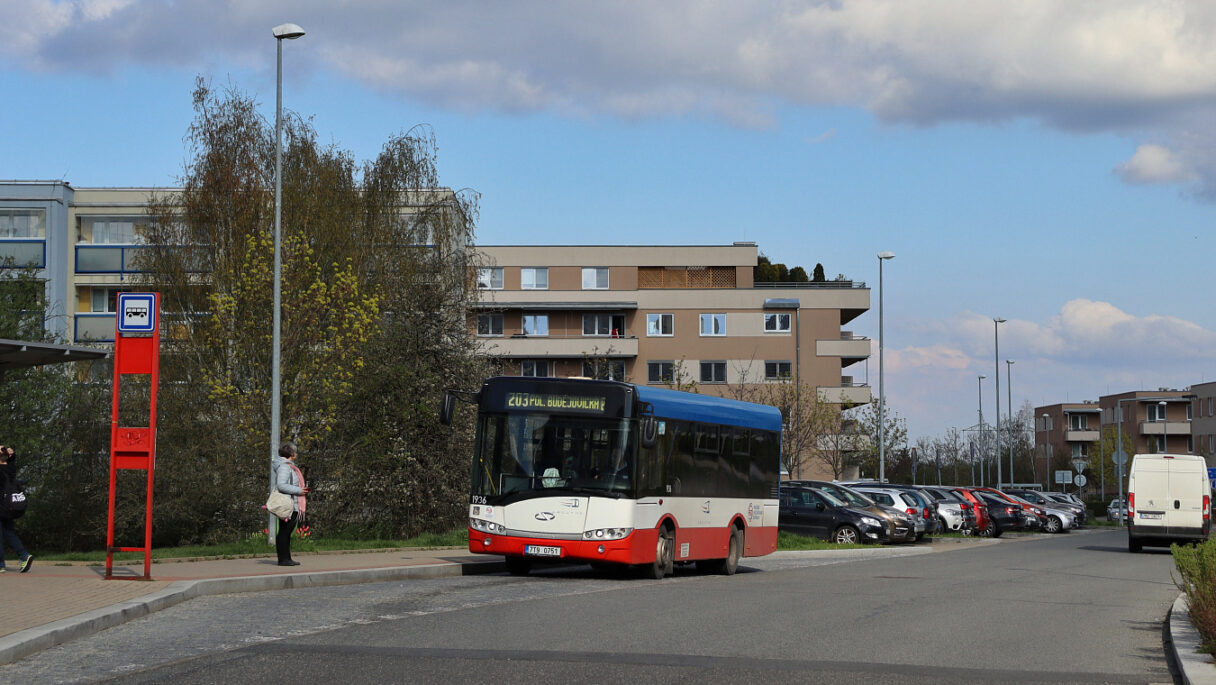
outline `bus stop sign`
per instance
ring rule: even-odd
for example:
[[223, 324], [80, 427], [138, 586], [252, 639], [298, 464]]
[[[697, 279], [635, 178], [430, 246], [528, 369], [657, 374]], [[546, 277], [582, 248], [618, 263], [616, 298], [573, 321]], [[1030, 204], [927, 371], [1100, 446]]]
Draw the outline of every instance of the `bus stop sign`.
[[124, 292], [117, 295], [117, 331], [121, 333], [150, 333], [156, 330], [157, 307], [156, 306], [156, 293], [138, 293]]

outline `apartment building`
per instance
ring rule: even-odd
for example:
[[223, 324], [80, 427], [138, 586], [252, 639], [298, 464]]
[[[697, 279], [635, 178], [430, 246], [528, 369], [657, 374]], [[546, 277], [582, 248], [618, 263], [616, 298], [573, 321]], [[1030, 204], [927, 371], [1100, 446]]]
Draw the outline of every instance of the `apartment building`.
[[1035, 408], [1035, 428], [1036, 460], [1042, 463], [1042, 470], [1036, 469], [1038, 473], [1051, 474], [1053, 460], [1062, 455], [1069, 460], [1088, 460], [1093, 444], [1100, 439], [1101, 407], [1095, 402], [1090, 401], [1079, 403], [1060, 403]]
[[584, 376], [610, 378], [645, 384], [696, 383], [702, 393], [725, 395], [730, 384], [756, 384], [791, 379], [814, 385], [833, 403], [861, 404], [871, 401], [870, 387], [848, 369], [870, 356], [870, 341], [841, 328], [869, 309], [870, 290], [862, 283], [842, 280], [823, 283], [753, 283], [759, 251], [755, 243], [742, 242], [731, 245], [667, 246], [478, 246], [488, 265], [477, 274], [481, 298], [469, 321], [488, 353], [504, 360], [504, 373], [539, 376]]
[[1192, 443], [1194, 447], [1194, 453], [1204, 455], [1210, 467], [1216, 465], [1216, 382], [1208, 382], [1191, 386], [1191, 419]]
[[1100, 397], [1098, 403], [1102, 410], [1102, 424], [1112, 426], [1121, 425], [1122, 435], [1131, 437], [1133, 453], [1195, 453], [1191, 431], [1192, 409], [1191, 390], [1160, 390], [1153, 391], [1133, 391]]

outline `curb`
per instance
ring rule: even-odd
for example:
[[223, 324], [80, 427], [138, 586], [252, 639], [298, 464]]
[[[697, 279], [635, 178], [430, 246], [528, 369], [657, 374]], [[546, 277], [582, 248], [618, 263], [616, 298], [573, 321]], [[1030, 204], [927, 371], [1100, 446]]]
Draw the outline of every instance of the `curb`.
[[1199, 634], [1190, 621], [1186, 594], [1182, 593], [1173, 603], [1169, 618], [1171, 645], [1183, 682], [1189, 685], [1216, 685], [1216, 667], [1211, 656], [1198, 651], [1201, 642]]
[[141, 597], [0, 637], [0, 664], [6, 664], [63, 643], [93, 634], [201, 596], [299, 588], [369, 583], [495, 573], [505, 570], [505, 562], [446, 563], [411, 566], [247, 576], [174, 582], [165, 588]]

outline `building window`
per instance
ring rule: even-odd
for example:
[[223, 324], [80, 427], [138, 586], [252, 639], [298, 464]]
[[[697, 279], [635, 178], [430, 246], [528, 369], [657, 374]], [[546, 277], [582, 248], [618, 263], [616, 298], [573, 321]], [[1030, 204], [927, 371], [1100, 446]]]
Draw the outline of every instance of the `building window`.
[[656, 337], [669, 337], [673, 335], [674, 327], [674, 319], [673, 314], [667, 313], [659, 314], [647, 314], [647, 336]]
[[89, 216], [80, 216], [78, 220], [77, 241], [82, 243], [103, 244], [142, 244], [149, 220], [145, 217]]
[[1070, 414], [1071, 430], [1079, 431], [1088, 429], [1088, 416], [1085, 414]]
[[1216, 453], [1216, 434], [1211, 434], [1213, 435], [1209, 435], [1209, 453]]
[[791, 328], [791, 315], [788, 313], [766, 313], [764, 316], [764, 328], [765, 332], [789, 332]]
[[583, 314], [583, 336], [604, 336], [621, 337], [625, 318], [621, 315], [603, 314]]
[[531, 289], [544, 290], [548, 289], [548, 268], [530, 268], [526, 267], [521, 269], [521, 289]]
[[1208, 416], [1213, 416], [1214, 412], [1214, 401], [1216, 398], [1210, 397], [1208, 399]]
[[532, 377], [550, 377], [550, 370], [549, 361], [545, 360], [523, 360], [521, 363], [521, 376]]
[[121, 292], [129, 292], [130, 290], [126, 288], [100, 287], [93, 287], [91, 295], [91, 311], [95, 313], [113, 313], [117, 312], [116, 305], [117, 294]]
[[0, 209], [0, 239], [5, 238], [15, 239], [26, 238], [45, 238], [45, 210], [39, 209]]
[[1186, 405], [1186, 419], [1188, 422], [1193, 420], [1193, 404], [1188, 402]]
[[544, 314], [525, 314], [522, 318], [522, 334], [529, 336], [548, 336], [549, 332], [548, 319], [548, 315]]
[[582, 366], [583, 376], [594, 379], [624, 381], [625, 379], [625, 362], [621, 360], [612, 360], [601, 359], [597, 360], [584, 360]]
[[674, 362], [670, 361], [652, 361], [648, 363], [648, 383], [658, 383], [669, 384], [673, 382]]
[[1072, 459], [1088, 459], [1089, 443], [1074, 443], [1071, 445], [1072, 451]]
[[1187, 453], [1192, 454], [1194, 453], [1194, 449], [1193, 436], [1189, 435], [1187, 437]]
[[722, 336], [726, 335], [726, 316], [723, 312], [719, 314], [700, 314], [700, 336]]
[[1147, 404], [1147, 422], [1164, 422], [1166, 419], [1166, 414], [1165, 407], [1163, 407], [1154, 402]]
[[489, 268], [479, 268], [477, 285], [478, 289], [487, 290], [500, 290], [504, 288], [503, 271], [503, 267], [491, 267]]
[[486, 313], [477, 315], [477, 336], [502, 336], [504, 333], [504, 318], [502, 313]]
[[592, 268], [582, 268], [582, 289], [609, 289], [609, 269], [606, 267], [594, 267]]
[[782, 380], [791, 378], [792, 372], [792, 365], [790, 361], [765, 361], [765, 380]]
[[700, 379], [702, 383], [726, 383], [726, 361], [702, 361], [700, 364]]

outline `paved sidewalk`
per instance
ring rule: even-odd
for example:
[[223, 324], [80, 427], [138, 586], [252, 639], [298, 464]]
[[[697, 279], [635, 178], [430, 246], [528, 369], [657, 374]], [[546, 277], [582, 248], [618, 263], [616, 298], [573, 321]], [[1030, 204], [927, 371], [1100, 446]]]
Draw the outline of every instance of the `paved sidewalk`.
[[[464, 547], [432, 550], [406, 549], [364, 552], [296, 554], [301, 566], [279, 567], [273, 557], [209, 560], [170, 561], [151, 564], [152, 580], [106, 580], [104, 564], [96, 566], [41, 561], [37, 556], [29, 572], [20, 575], [15, 567], [0, 576], [0, 589], [5, 599], [5, 610], [0, 617], [0, 663], [5, 663], [202, 595], [292, 588], [498, 572], [506, 568], [499, 556], [470, 554]], [[114, 565], [114, 576], [142, 577], [143, 560], [135, 564]]]

